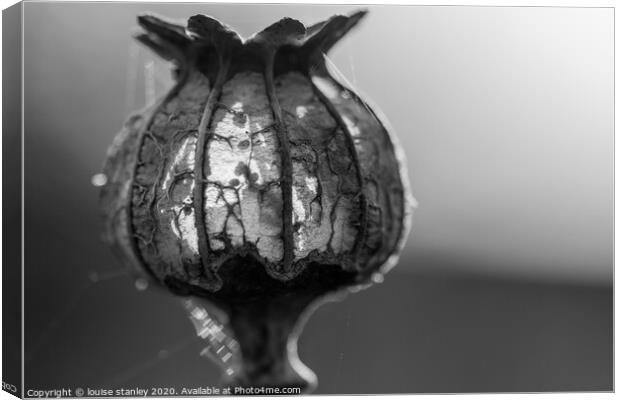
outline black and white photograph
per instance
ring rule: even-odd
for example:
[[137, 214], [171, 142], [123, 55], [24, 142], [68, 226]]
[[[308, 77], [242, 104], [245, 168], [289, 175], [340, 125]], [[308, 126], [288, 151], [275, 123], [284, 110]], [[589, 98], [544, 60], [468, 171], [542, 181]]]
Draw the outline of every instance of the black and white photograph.
[[281, 3], [26, 1], [3, 5], [2, 26], [2, 255], [2, 390], [22, 398], [176, 397], [237, 396], [485, 394], [502, 393], [612, 393], [614, 389], [614, 284], [615, 8], [608, 6]]

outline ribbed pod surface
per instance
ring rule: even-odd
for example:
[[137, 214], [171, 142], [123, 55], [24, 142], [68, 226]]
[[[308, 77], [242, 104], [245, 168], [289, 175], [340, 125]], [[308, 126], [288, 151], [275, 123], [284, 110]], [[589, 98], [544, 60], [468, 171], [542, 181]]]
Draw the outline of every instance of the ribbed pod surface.
[[129, 263], [146, 269], [162, 283], [171, 278], [214, 293], [224, 285], [219, 270], [233, 257], [250, 257], [260, 263], [274, 280], [291, 281], [306, 269], [337, 265], [362, 279], [394, 262], [407, 232], [411, 201], [397, 144], [380, 119], [356, 94], [332, 78], [325, 67], [324, 53], [360, 19], [362, 13], [347, 17], [339, 16], [307, 28], [294, 20], [284, 19], [243, 42], [234, 32], [207, 16], [194, 16], [186, 28], [149, 15], [139, 19], [146, 32], [138, 38], [180, 68], [176, 86], [156, 105], [131, 118], [110, 149], [104, 172], [109, 177], [101, 195], [106, 221], [106, 237]]

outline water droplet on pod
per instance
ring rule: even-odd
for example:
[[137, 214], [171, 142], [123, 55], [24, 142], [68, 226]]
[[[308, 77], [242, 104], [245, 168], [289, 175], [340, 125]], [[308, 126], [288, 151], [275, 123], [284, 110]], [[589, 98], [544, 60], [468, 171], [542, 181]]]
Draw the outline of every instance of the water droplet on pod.
[[91, 178], [91, 184], [96, 187], [100, 187], [104, 186], [107, 182], [107, 177], [104, 173], [99, 173], [94, 175]]
[[147, 289], [149, 284], [147, 280], [143, 278], [139, 278], [135, 280], [135, 286], [138, 291], [143, 291]]

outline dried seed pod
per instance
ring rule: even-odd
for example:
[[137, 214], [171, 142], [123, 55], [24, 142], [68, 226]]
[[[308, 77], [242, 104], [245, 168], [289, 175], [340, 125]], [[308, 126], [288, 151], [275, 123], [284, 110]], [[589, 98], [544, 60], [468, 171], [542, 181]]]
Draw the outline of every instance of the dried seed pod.
[[307, 385], [311, 380], [296, 358], [294, 329], [303, 311], [320, 297], [345, 287], [364, 285], [394, 266], [407, 234], [412, 200], [408, 190], [403, 158], [395, 140], [377, 114], [349, 88], [335, 80], [326, 69], [324, 54], [362, 18], [364, 11], [348, 16], [337, 16], [309, 27], [287, 17], [245, 40], [213, 18], [202, 15], [192, 16], [185, 27], [148, 14], [137, 18], [144, 31], [136, 38], [177, 66], [177, 83], [158, 104], [130, 118], [109, 150], [104, 172], [108, 178], [100, 197], [106, 220], [106, 238], [129, 266], [148, 271], [153, 278], [177, 294], [191, 294], [204, 298], [229, 314], [231, 328], [241, 348], [242, 367], [235, 377], [241, 384], [282, 385]]

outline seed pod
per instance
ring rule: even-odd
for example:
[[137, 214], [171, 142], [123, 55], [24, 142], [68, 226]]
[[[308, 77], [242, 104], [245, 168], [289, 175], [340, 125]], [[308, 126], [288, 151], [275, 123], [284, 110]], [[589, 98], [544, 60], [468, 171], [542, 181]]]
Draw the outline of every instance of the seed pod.
[[324, 54], [366, 14], [361, 12], [348, 16], [337, 16], [308, 27], [287, 17], [245, 40], [213, 18], [202, 15], [190, 17], [185, 27], [148, 14], [137, 18], [144, 31], [136, 38], [177, 66], [176, 84], [159, 103], [130, 118], [109, 149], [104, 171], [108, 179], [100, 197], [106, 220], [106, 238], [127, 265], [147, 271], [156, 281], [178, 294], [192, 294], [206, 299], [230, 315], [230, 325], [240, 345], [243, 365], [236, 379], [243, 384], [280, 385], [306, 385], [309, 376], [299, 377], [301, 368], [294, 352], [295, 335], [291, 335], [300, 315], [315, 299], [342, 288], [366, 284], [373, 276], [379, 277], [395, 264], [408, 232], [411, 204], [402, 154], [395, 140], [377, 114], [353, 92], [328, 74]]

